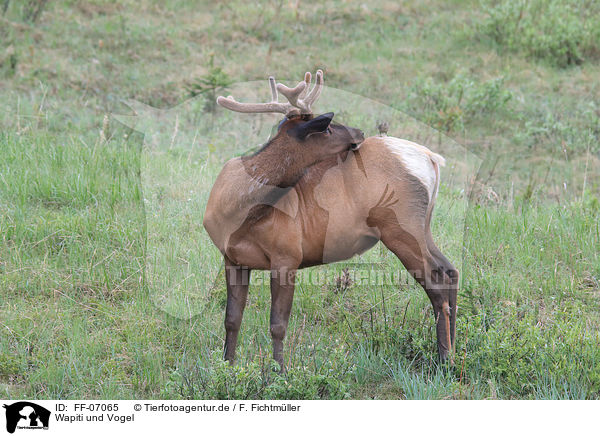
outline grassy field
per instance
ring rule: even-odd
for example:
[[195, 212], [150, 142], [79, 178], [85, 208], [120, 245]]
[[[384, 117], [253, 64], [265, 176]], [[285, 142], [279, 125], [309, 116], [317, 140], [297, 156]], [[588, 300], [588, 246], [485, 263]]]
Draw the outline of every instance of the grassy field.
[[[0, 398], [84, 398], [503, 399], [600, 399], [600, 5], [595, 1], [551, 0], [361, 2], [327, 1], [315, 5], [298, 1], [228, 2], [69, 0], [2, 1], [0, 11]], [[353, 272], [403, 272], [400, 262], [380, 244], [359, 259], [315, 269], [325, 280], [310, 282], [310, 269], [301, 275], [286, 341], [287, 374], [279, 375], [272, 364], [268, 323], [270, 297], [265, 274], [257, 273], [244, 317], [236, 367], [222, 362], [225, 285], [219, 256], [200, 224], [209, 188], [225, 160], [254, 148], [268, 133], [276, 118], [245, 118], [213, 109], [214, 94], [248, 91], [244, 82], [262, 80], [257, 95], [266, 96], [266, 76], [295, 80], [320, 67], [331, 90], [318, 107], [336, 111], [341, 120], [375, 134], [372, 107], [392, 120], [391, 134], [418, 140], [448, 158], [433, 224], [435, 240], [461, 270], [455, 366], [441, 366], [436, 360], [432, 310], [424, 291], [410, 279], [401, 285], [362, 283]], [[469, 190], [461, 184], [473, 174]]]

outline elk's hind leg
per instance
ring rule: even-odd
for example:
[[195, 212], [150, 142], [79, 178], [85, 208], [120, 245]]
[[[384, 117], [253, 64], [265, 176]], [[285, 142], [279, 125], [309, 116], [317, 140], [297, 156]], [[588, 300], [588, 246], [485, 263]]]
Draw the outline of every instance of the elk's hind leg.
[[455, 330], [457, 307], [457, 299], [459, 280], [459, 272], [449, 260], [445, 257], [434, 243], [430, 233], [427, 235], [427, 244], [429, 251], [435, 259], [437, 267], [437, 283], [434, 285], [444, 290], [448, 293], [450, 314], [449, 330], [450, 334], [451, 351], [454, 352], [455, 342]]
[[250, 271], [248, 268], [233, 264], [229, 259], [225, 258], [225, 271], [227, 287], [227, 300], [225, 320], [224, 324], [226, 332], [226, 336], [224, 350], [224, 359], [233, 363], [235, 356], [235, 350], [242, 319], [247, 300], [250, 275]]
[[376, 207], [371, 210], [367, 223], [370, 227], [377, 227], [380, 233], [382, 242], [398, 257], [409, 272], [425, 290], [433, 306], [436, 326], [438, 351], [441, 359], [445, 360], [449, 357], [453, 347], [453, 336], [456, 300], [456, 294], [457, 282], [453, 284], [447, 271], [451, 265], [436, 247], [432, 252], [423, 226], [416, 224], [410, 228], [405, 228], [398, 222], [395, 212], [389, 207]]
[[408, 271], [426, 291], [433, 307], [436, 327], [438, 351], [442, 362], [450, 357], [454, 344], [454, 331], [456, 303], [456, 289], [452, 287], [449, 277], [445, 272], [445, 265], [440, 262], [437, 257], [432, 255], [425, 244], [418, 244], [416, 239], [406, 234], [401, 238], [382, 238], [382, 242], [399, 258]]

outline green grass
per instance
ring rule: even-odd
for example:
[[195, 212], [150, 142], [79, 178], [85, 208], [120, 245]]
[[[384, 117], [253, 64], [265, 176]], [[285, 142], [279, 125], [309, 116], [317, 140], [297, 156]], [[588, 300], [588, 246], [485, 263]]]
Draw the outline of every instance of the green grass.
[[[600, 147], [599, 12], [592, 2], [529, 2], [519, 19], [522, 2], [437, 1], [299, 4], [234, 2], [197, 4], [181, 0], [129, 2], [62, 0], [48, 3], [37, 19], [13, 0], [0, 23], [0, 396], [16, 398], [149, 398], [481, 399], [485, 398], [600, 399]], [[379, 245], [359, 259], [301, 272], [286, 342], [287, 375], [278, 375], [271, 360], [268, 321], [270, 301], [266, 275], [256, 272], [242, 326], [237, 365], [230, 367], [221, 361], [225, 291], [221, 259], [201, 226], [204, 204], [214, 178], [227, 158], [246, 152], [267, 135], [275, 118], [250, 121], [245, 116], [210, 112], [205, 93], [165, 113], [135, 106], [144, 137], [104, 114], [132, 114], [120, 99], [132, 98], [164, 110], [184, 102], [192, 88], [220, 68], [234, 83], [227, 92], [243, 92], [235, 83], [261, 79], [260, 97], [268, 94], [265, 78], [271, 73], [285, 81], [323, 67], [331, 94], [323, 100], [341, 119], [373, 134], [376, 125], [368, 115], [373, 107], [390, 117], [393, 134], [423, 142], [448, 158], [433, 225], [436, 242], [462, 270], [455, 367], [437, 364], [432, 311], [425, 293], [411, 280], [401, 286], [375, 286], [355, 280], [340, 286], [336, 278], [370, 269], [387, 273], [404, 271], [398, 260]], [[454, 140], [468, 147], [471, 171], [481, 163], [470, 198], [460, 190], [462, 158]], [[320, 274], [326, 279], [310, 283], [310, 274]], [[439, 135], [410, 117], [441, 131]], [[352, 100], [354, 94], [375, 100]], [[564, 27], [554, 22], [565, 15]]]

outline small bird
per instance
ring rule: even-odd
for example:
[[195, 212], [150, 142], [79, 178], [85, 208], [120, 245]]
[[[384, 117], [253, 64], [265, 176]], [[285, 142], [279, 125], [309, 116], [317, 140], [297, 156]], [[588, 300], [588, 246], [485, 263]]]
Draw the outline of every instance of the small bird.
[[387, 133], [389, 128], [389, 124], [385, 121], [377, 121], [377, 125], [376, 126], [378, 130], [379, 134], [379, 136], [387, 136]]

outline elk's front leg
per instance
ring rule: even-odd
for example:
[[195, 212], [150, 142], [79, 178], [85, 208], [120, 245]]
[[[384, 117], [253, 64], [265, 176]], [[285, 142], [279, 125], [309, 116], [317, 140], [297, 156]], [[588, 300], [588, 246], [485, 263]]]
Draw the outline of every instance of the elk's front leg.
[[236, 265], [227, 259], [225, 259], [225, 271], [227, 287], [227, 300], [225, 320], [226, 339], [224, 349], [224, 358], [232, 363], [235, 358], [235, 350], [244, 310], [247, 300], [250, 274], [250, 270], [246, 267]]
[[283, 349], [283, 342], [286, 332], [292, 306], [295, 283], [296, 269], [279, 268], [271, 270], [271, 295], [272, 299], [270, 319], [270, 328], [273, 344], [273, 357], [275, 361], [279, 363], [282, 371], [284, 370]]

